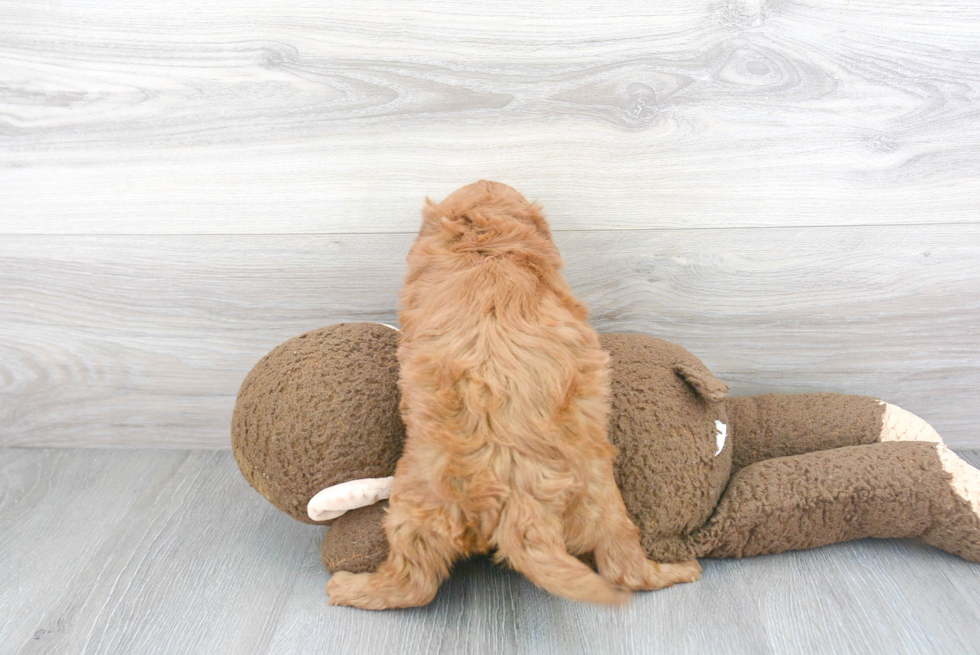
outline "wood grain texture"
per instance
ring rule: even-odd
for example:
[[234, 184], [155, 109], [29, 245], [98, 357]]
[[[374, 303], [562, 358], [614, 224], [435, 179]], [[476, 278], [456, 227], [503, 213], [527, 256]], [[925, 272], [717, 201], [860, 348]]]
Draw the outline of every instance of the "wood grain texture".
[[20, 644], [43, 640], [60, 631], [70, 616], [64, 616], [41, 626], [38, 619], [56, 605], [64, 589], [77, 582], [81, 592], [91, 580], [79, 578], [80, 571], [88, 560], [102, 555], [106, 536], [125, 526], [127, 515], [138, 502], [140, 491], [168, 474], [187, 454], [176, 451], [160, 452], [151, 457], [145, 452], [118, 452], [109, 457], [105, 451], [0, 450], [0, 580], [0, 651], [15, 653]]
[[[139, 451], [123, 454], [96, 452], [59, 456], [72, 459], [74, 468], [83, 470], [97, 453], [121, 470], [108, 472], [98, 489], [107, 502], [117, 495], [129, 499], [129, 510], [99, 536], [98, 546], [86, 552], [49, 552], [50, 546], [34, 546], [31, 557], [72, 566], [70, 579], [49, 581], [60, 586], [45, 604], [32, 603], [30, 598], [18, 598], [32, 635], [17, 653], [149, 653], [264, 652], [299, 574], [304, 554], [318, 547], [316, 536], [267, 504], [246, 485], [229, 453]], [[20, 529], [21, 539], [40, 544], [44, 539], [71, 546], [73, 533], [60, 515], [65, 509], [58, 502], [46, 504], [40, 530]], [[151, 474], [138, 478], [127, 471], [131, 459]], [[96, 498], [83, 512], [97, 518], [104, 511]], [[68, 495], [88, 491], [83, 484], [65, 487]], [[17, 574], [21, 566], [16, 558], [3, 564]], [[25, 589], [33, 590], [38, 582], [30, 579]], [[49, 583], [46, 570], [38, 576]]]
[[[310, 329], [345, 320], [394, 322], [404, 258], [414, 236], [396, 235], [259, 236], [7, 237], [0, 244], [0, 442], [9, 445], [135, 445], [227, 447], [231, 412], [239, 385], [255, 362], [277, 344]], [[573, 290], [590, 305], [599, 331], [636, 331], [678, 342], [699, 356], [739, 393], [822, 390], [878, 396], [923, 416], [955, 447], [980, 447], [974, 426], [980, 391], [980, 225], [814, 229], [568, 232], [557, 235]]]
[[[382, 653], [647, 653], [947, 653], [972, 652], [980, 636], [980, 566], [912, 541], [864, 540], [810, 550], [735, 560], [705, 560], [701, 582], [637, 596], [627, 608], [617, 610], [567, 602], [538, 590], [523, 577], [479, 558], [458, 564], [432, 604], [420, 609], [376, 613], [327, 606], [318, 548], [323, 528], [297, 523], [275, 509], [243, 482], [230, 453], [90, 450], [0, 449], [0, 580], [0, 628], [4, 653], [221, 653], [225, 654]], [[980, 465], [980, 452], [963, 454], [974, 465]]]
[[[980, 5], [971, 0], [895, 4], [886, 0], [721, 0], [560, 4], [516, 2], [258, 1], [0, 0], [0, 445], [226, 447], [231, 410], [243, 375], [269, 348], [303, 331], [341, 320], [394, 321], [397, 291], [424, 195], [437, 197], [477, 178], [501, 179], [545, 203], [576, 292], [592, 306], [599, 330], [647, 332], [686, 345], [739, 392], [824, 390], [877, 395], [922, 415], [954, 446], [980, 448], [975, 426], [980, 389], [980, 30]], [[748, 560], [707, 561], [701, 583], [639, 597], [622, 612], [565, 603], [481, 559], [461, 564], [430, 608], [376, 615], [326, 606], [318, 547], [323, 529], [292, 522], [247, 487], [228, 452], [0, 449], [0, 651], [30, 653], [373, 653], [696, 652], [763, 653], [970, 653], [980, 641], [980, 567], [911, 541], [865, 541]]]
[[487, 3], [346, 1], [330, 3], [290, 0], [283, 3], [89, 0], [73, 3], [0, 1], [0, 233], [329, 233], [405, 231], [414, 228], [422, 195], [438, 196], [479, 177], [499, 178], [546, 202], [561, 229], [975, 223], [979, 204], [980, 88], [980, 6], [971, 0], [896, 5], [888, 0], [639, 2], [539, 4], [509, 1]]

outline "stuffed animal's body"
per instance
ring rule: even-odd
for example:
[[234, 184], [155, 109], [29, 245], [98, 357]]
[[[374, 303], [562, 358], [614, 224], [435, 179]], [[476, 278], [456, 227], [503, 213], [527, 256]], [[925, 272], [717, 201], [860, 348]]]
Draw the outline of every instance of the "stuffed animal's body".
[[[608, 436], [618, 448], [616, 480], [650, 559], [677, 562], [695, 557], [736, 557], [812, 547], [863, 537], [916, 537], [970, 560], [980, 562], [980, 472], [956, 457], [927, 423], [905, 411], [872, 398], [831, 394], [771, 395], [727, 398], [727, 389], [698, 359], [680, 346], [644, 335], [602, 334], [600, 343], [611, 355], [613, 405]], [[327, 570], [371, 571], [388, 555], [382, 524], [386, 493], [406, 436], [398, 412], [397, 331], [387, 326], [361, 323], [330, 326], [287, 341], [260, 361], [242, 384], [233, 420], [232, 447], [247, 480], [275, 505], [299, 520], [330, 524], [321, 552]]]

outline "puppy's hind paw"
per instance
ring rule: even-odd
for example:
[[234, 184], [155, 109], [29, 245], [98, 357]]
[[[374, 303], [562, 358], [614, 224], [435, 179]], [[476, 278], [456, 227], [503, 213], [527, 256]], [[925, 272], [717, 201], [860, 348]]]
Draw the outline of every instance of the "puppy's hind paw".
[[693, 582], [699, 580], [703, 570], [695, 558], [689, 561], [674, 563], [660, 563], [649, 561], [642, 581], [636, 586], [631, 588], [637, 590], [657, 590], [672, 586], [676, 584]]
[[355, 574], [343, 571], [338, 571], [332, 575], [326, 586], [326, 592], [329, 596], [329, 605], [352, 606], [367, 609], [383, 609], [387, 606], [373, 594], [369, 593], [370, 589], [368, 583], [372, 574]]
[[330, 604], [339, 604], [334, 602], [334, 598], [335, 596], [339, 598], [344, 585], [345, 578], [350, 579], [354, 574], [344, 571], [337, 571], [332, 574], [326, 585], [326, 594], [331, 597]]
[[660, 565], [662, 570], [666, 567], [670, 567], [668, 574], [675, 576], [673, 582], [676, 583], [685, 583], [694, 582], [700, 579], [703, 570], [696, 558], [688, 561], [676, 563]]

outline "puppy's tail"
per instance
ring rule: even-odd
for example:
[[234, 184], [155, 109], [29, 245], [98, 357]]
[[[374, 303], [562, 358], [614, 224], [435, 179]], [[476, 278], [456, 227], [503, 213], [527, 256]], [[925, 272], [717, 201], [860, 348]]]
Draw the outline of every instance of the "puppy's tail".
[[565, 547], [562, 526], [557, 516], [550, 512], [538, 502], [532, 499], [517, 499], [512, 496], [502, 510], [494, 539], [497, 550], [495, 558], [498, 562], [505, 561], [539, 587], [553, 594], [572, 600], [611, 605], [623, 604], [629, 601], [631, 593], [616, 587], [600, 576], [585, 564], [568, 553]]

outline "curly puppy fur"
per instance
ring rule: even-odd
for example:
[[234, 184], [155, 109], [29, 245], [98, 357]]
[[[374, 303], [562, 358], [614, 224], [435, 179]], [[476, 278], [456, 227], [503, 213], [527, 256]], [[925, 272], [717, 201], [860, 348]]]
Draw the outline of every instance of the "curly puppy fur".
[[[391, 551], [387, 560], [374, 574], [335, 573], [327, 586], [331, 604], [377, 609], [417, 606], [430, 602], [458, 556], [491, 552], [547, 591], [574, 600], [611, 604], [627, 602], [630, 590], [651, 590], [698, 579], [701, 570], [696, 561], [660, 565], [647, 559], [613, 478], [614, 447], [607, 440], [607, 420], [610, 410], [608, 356], [600, 347], [596, 333], [587, 323], [588, 308], [575, 299], [560, 272], [562, 261], [540, 207], [507, 185], [484, 180], [457, 190], [437, 206], [426, 199], [420, 233], [408, 257], [409, 271], [402, 295], [400, 362], [401, 409], [407, 428], [407, 442], [397, 468], [385, 527]], [[572, 555], [594, 552], [598, 574]]]

